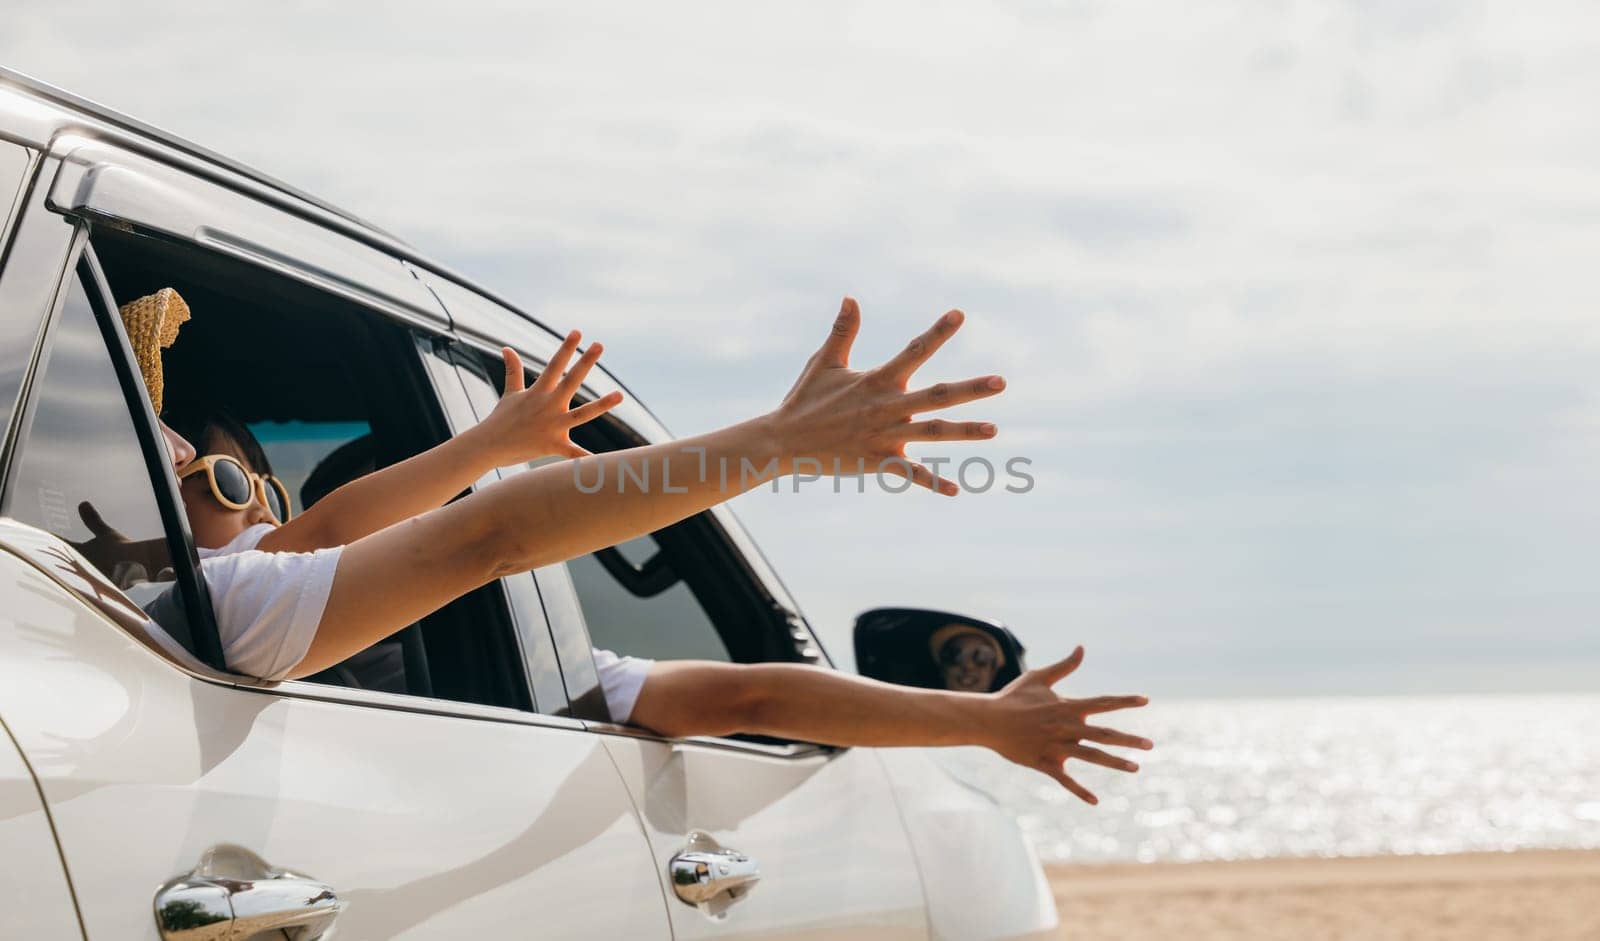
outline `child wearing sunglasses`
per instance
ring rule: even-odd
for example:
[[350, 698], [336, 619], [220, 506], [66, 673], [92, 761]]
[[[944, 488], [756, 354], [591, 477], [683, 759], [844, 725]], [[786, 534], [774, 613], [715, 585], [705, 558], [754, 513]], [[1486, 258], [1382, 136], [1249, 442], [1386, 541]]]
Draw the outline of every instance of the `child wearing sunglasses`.
[[193, 536], [202, 558], [216, 553], [255, 549], [263, 538], [290, 518], [290, 500], [286, 486], [273, 474], [268, 456], [248, 427], [224, 410], [203, 414], [180, 413], [166, 418], [169, 425], [186, 439], [196, 444], [201, 456], [189, 463], [179, 474], [180, 492]]
[[293, 516], [288, 489], [272, 472], [268, 455], [245, 425], [224, 411], [189, 412], [177, 410], [166, 418], [171, 430], [196, 447], [199, 455], [179, 471], [180, 491], [195, 542], [202, 558], [254, 549], [272, 552], [302, 552], [343, 545], [442, 505], [492, 470], [552, 455], [575, 457], [589, 453], [570, 440], [570, 430], [609, 411], [623, 400], [620, 391], [572, 408], [571, 402], [603, 351], [603, 345], [593, 344], [573, 363], [582, 335], [575, 330], [568, 336], [537, 381], [526, 387], [524, 366], [515, 350], [502, 348], [506, 390], [493, 412], [480, 424], [415, 457], [365, 475], [329, 493], [302, 514]]
[[[515, 351], [504, 347], [505, 391], [492, 413], [479, 425], [419, 455], [351, 481], [320, 499], [305, 513], [293, 516], [288, 490], [272, 472], [268, 456], [247, 426], [222, 410], [176, 410], [159, 424], [180, 483], [180, 492], [215, 613], [227, 664], [232, 671], [271, 680], [288, 677], [318, 633], [345, 545], [439, 507], [493, 469], [552, 455], [575, 457], [589, 453], [569, 440], [570, 429], [605, 413], [623, 401], [619, 391], [573, 409], [571, 402], [604, 349], [595, 343], [573, 364], [581, 334], [569, 334], [537, 382], [526, 388], [523, 364]], [[163, 380], [158, 350], [171, 343], [190, 312], [180, 296], [169, 289], [123, 306], [123, 318], [153, 404], [159, 409]], [[105, 571], [108, 561], [164, 554], [124, 538], [87, 503], [79, 511], [94, 538], [75, 546]], [[156, 578], [143, 584], [119, 583], [159, 624], [182, 618], [179, 595], [170, 591], [170, 570], [159, 574], [151, 564], [135, 569]]]

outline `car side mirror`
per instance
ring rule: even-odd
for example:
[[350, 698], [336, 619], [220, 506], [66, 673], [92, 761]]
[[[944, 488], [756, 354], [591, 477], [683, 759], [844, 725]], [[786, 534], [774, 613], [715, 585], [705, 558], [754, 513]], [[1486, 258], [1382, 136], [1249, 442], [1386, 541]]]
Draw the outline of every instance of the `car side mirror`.
[[867, 611], [858, 616], [853, 630], [857, 669], [864, 676], [898, 685], [968, 692], [988, 692], [1000, 689], [1025, 671], [1025, 648], [1004, 624], [963, 615], [925, 609], [881, 608]]

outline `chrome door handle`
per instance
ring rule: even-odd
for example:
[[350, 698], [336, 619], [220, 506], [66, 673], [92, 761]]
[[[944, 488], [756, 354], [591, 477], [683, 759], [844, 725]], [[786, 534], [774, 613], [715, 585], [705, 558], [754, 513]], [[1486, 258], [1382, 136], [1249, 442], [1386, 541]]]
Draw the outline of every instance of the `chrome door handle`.
[[327, 935], [344, 906], [329, 886], [295, 873], [273, 867], [249, 850], [225, 843], [207, 850], [193, 871], [169, 881], [158, 890], [154, 902], [156, 920], [162, 941], [240, 941], [266, 931], [280, 931], [288, 941], [317, 941]]
[[678, 897], [687, 904], [694, 905], [713, 917], [722, 917], [729, 906], [749, 893], [760, 879], [759, 866], [753, 859], [732, 849], [724, 848], [710, 835], [700, 831], [691, 831], [686, 846], [671, 858], [668, 865], [673, 887]]

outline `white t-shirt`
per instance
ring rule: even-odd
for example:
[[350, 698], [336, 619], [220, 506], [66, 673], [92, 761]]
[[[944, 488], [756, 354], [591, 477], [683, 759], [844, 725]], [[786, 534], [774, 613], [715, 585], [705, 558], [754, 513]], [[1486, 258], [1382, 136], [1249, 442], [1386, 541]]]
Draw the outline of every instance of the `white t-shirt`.
[[256, 546], [274, 527], [263, 522], [249, 528], [220, 549], [199, 548], [200, 570], [211, 596], [226, 665], [230, 671], [268, 681], [282, 680], [304, 657], [315, 636], [328, 599], [342, 547], [325, 548], [306, 553], [257, 551]]
[[[226, 662], [231, 671], [268, 680], [279, 680], [304, 657], [316, 633], [331, 588], [340, 548], [320, 549], [310, 553], [264, 552], [255, 549], [274, 526], [263, 522], [250, 527], [221, 548], [197, 550], [216, 614]], [[614, 722], [627, 723], [654, 660], [617, 655], [609, 650], [594, 648], [593, 655], [602, 690]]]
[[275, 528], [272, 524], [263, 522], [250, 526], [222, 547], [212, 549], [198, 546], [196, 552], [201, 560], [256, 549], [263, 538]]
[[618, 723], [627, 723], [654, 660], [618, 655], [607, 649], [593, 648], [593, 656], [603, 693], [613, 720]]

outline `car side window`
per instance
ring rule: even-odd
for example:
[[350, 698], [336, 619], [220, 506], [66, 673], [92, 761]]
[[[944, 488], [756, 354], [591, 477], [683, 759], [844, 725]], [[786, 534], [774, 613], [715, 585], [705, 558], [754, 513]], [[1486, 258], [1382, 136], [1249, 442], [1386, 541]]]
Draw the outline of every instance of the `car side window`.
[[[192, 314], [163, 358], [165, 420], [201, 450], [220, 446], [211, 429], [231, 426], [234, 443], [260, 449], [250, 460], [285, 484], [292, 511], [310, 507], [341, 486], [439, 445], [450, 431], [416, 353], [419, 324], [372, 296], [349, 297], [232, 255], [115, 226], [95, 226], [88, 232], [93, 253], [103, 267], [106, 289], [123, 303], [170, 286], [186, 300]], [[503, 593], [493, 584], [464, 594], [322, 672], [303, 678], [304, 682], [388, 695], [404, 695], [516, 709], [531, 709], [532, 698]], [[196, 550], [226, 550], [240, 520], [233, 518], [195, 538]], [[210, 499], [201, 488], [190, 488], [204, 502]]]
[[[144, 606], [175, 587], [175, 567], [146, 456], [80, 269], [69, 278], [63, 304], [50, 329], [46, 348], [39, 365], [5, 495], [4, 514], [55, 534], [71, 544], [114, 584]], [[190, 635], [187, 624], [161, 624], [184, 643]], [[153, 608], [175, 613], [171, 605]]]
[[627, 655], [661, 660], [690, 659], [731, 662], [733, 658], [709, 614], [673, 567], [669, 557], [653, 535], [646, 535], [566, 563], [594, 645]]
[[[591, 640], [596, 647], [631, 656], [655, 659], [693, 659], [729, 662], [733, 659], [711, 616], [673, 566], [654, 534], [646, 535], [565, 563]], [[476, 362], [462, 372], [464, 385], [477, 410], [485, 414], [495, 406], [501, 391], [490, 384], [494, 363]], [[538, 375], [530, 375], [528, 381], [536, 381]]]

